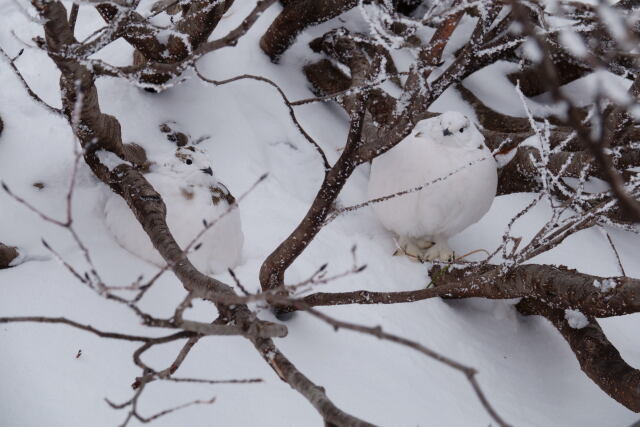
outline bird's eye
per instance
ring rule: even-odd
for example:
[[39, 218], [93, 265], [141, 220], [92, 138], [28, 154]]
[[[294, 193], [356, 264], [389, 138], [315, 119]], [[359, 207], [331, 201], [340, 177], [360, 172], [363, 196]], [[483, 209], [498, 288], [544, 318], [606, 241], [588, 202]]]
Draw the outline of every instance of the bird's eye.
[[190, 165], [194, 162], [190, 159], [186, 159], [185, 163], [188, 165]]
[[462, 132], [460, 133], [464, 132], [464, 128], [460, 128], [459, 132]]

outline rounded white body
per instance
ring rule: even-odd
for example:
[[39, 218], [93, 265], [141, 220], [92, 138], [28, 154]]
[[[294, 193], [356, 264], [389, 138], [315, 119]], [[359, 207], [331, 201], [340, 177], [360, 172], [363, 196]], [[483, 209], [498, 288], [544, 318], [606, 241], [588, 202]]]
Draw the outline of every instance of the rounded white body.
[[496, 194], [497, 182], [497, 171], [496, 164], [477, 129], [469, 130], [469, 143], [463, 146], [437, 141], [424, 134], [417, 136], [413, 133], [387, 152], [375, 159], [372, 164], [368, 191], [370, 199], [386, 196], [427, 184], [423, 189], [389, 199], [383, 202], [373, 204], [372, 208], [383, 225], [398, 235], [421, 240], [444, 241], [476, 222], [488, 211]]
[[[219, 196], [228, 191], [213, 176], [203, 173], [197, 157], [193, 167], [182, 167], [177, 171], [160, 167], [155, 171], [144, 175], [162, 197], [167, 208], [167, 224], [175, 239], [184, 250], [205, 227], [203, 221], [214, 225], [205, 232], [190, 249], [188, 257], [197, 269], [206, 274], [222, 273], [239, 263], [244, 239], [238, 208], [228, 211], [230, 204], [225, 198]], [[162, 266], [166, 264], [124, 200], [116, 194], [110, 194], [105, 203], [105, 222], [112, 235], [121, 246], [133, 254], [158, 266]], [[197, 250], [193, 250], [198, 243], [202, 244]], [[176, 164], [170, 164], [175, 170]]]

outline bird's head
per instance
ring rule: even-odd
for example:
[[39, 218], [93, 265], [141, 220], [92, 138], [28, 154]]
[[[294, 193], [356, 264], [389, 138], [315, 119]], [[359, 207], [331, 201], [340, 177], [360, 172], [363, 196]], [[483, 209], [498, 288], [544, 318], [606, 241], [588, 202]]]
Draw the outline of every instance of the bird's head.
[[173, 154], [167, 156], [159, 162], [159, 167], [164, 171], [180, 177], [184, 180], [194, 183], [206, 183], [215, 179], [211, 164], [206, 154], [201, 150], [191, 145], [186, 145], [176, 149]]
[[458, 112], [450, 111], [441, 114], [440, 116], [425, 120], [417, 124], [414, 133], [416, 137], [424, 136], [429, 138], [438, 143], [448, 146], [463, 148], [477, 148], [477, 130], [470, 120], [464, 115]]
[[460, 137], [465, 135], [465, 131], [468, 135], [471, 124], [468, 118], [462, 114], [457, 112], [445, 112], [438, 117], [439, 126], [443, 138], [450, 137]]

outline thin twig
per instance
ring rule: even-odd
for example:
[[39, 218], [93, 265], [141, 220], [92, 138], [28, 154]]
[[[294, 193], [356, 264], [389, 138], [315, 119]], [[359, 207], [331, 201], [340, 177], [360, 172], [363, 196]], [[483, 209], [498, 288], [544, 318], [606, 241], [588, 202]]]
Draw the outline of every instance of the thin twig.
[[316, 150], [321, 157], [323, 163], [325, 174], [331, 169], [331, 167], [324, 152], [317, 142], [307, 133], [298, 120], [291, 103], [282, 89], [274, 82], [266, 77], [246, 74], [222, 80], [215, 80], [207, 78], [201, 74], [196, 64], [194, 67], [195, 72], [199, 78], [206, 82], [219, 86], [238, 81], [248, 79], [264, 82], [270, 85], [276, 89], [283, 100], [285, 105], [289, 111], [290, 116], [295, 126], [308, 142], [313, 145]]
[[63, 113], [60, 109], [53, 107], [40, 98], [30, 87], [16, 66], [14, 62], [15, 60], [9, 57], [7, 53], [0, 46], [0, 53], [7, 61], [17, 77], [22, 84], [24, 88], [31, 97], [31, 98], [51, 112], [57, 115], [63, 115]]
[[621, 273], [623, 277], [627, 276], [617, 249], [610, 235], [606, 230], [602, 229], [605, 234], [610, 245], [614, 253]]

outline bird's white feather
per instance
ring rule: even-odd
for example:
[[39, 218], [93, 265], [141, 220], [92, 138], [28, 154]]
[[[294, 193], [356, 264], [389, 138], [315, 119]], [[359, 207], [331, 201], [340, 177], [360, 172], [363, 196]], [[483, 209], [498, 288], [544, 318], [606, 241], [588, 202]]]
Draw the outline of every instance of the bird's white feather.
[[373, 160], [369, 184], [369, 197], [373, 199], [386, 196], [427, 184], [423, 189], [373, 204], [374, 211], [383, 225], [401, 237], [446, 244], [446, 240], [476, 222], [488, 211], [496, 194], [497, 180], [496, 164], [476, 127], [461, 113], [449, 112], [437, 117], [419, 122], [409, 136], [387, 152]]
[[[204, 153], [193, 147], [182, 147], [156, 163], [145, 177], [162, 197], [167, 208], [167, 225], [181, 248], [185, 248], [204, 228], [203, 220], [209, 223], [217, 221], [197, 242], [202, 244], [196, 251], [190, 252], [188, 258], [199, 270], [207, 274], [224, 272], [228, 268], [235, 266], [239, 261], [244, 238], [242, 231], [239, 212], [236, 208], [227, 213], [230, 203], [224, 196], [229, 191], [216, 178], [210, 168], [210, 163]], [[105, 209], [105, 223], [115, 239], [121, 246], [139, 257], [159, 266], [166, 265], [163, 260], [123, 199], [112, 193], [106, 200]]]

